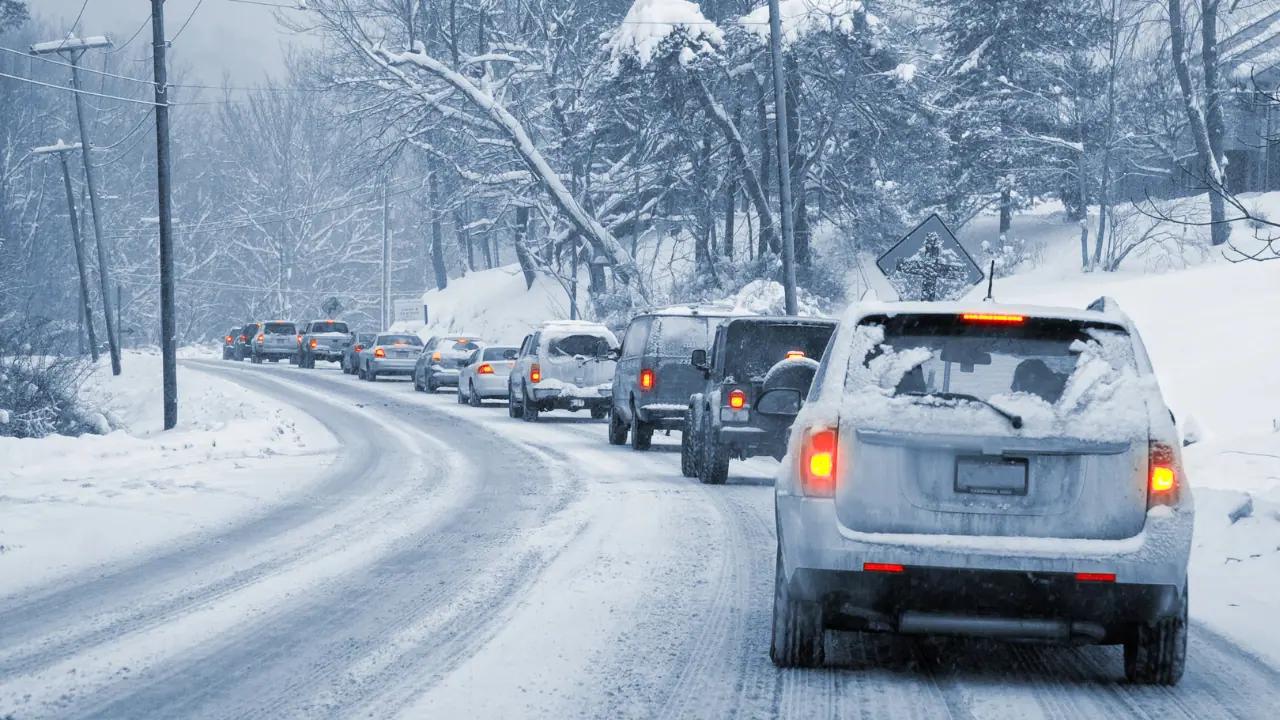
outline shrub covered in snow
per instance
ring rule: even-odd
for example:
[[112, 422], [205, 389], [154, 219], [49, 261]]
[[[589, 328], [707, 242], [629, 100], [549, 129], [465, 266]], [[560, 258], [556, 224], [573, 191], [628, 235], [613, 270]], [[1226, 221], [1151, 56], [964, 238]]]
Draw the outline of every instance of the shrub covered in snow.
[[101, 416], [82, 407], [77, 398], [80, 386], [91, 367], [83, 356], [62, 354], [67, 351], [65, 334], [56, 332], [47, 321], [27, 321], [8, 326], [0, 335], [0, 436], [19, 437], [41, 437], [51, 434], [77, 435], [107, 430]]

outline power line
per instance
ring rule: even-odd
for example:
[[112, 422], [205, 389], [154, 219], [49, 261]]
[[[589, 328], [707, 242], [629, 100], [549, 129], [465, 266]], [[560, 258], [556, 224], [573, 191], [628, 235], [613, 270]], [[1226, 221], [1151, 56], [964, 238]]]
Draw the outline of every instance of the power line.
[[[50, 64], [68, 68], [73, 68], [72, 64], [63, 62], [50, 58], [29, 53], [6, 47], [0, 46], [0, 51], [27, 58], [32, 58]], [[147, 85], [152, 85], [151, 81], [141, 79], [102, 71], [82, 66], [73, 66], [80, 70], [98, 75], [115, 78], [134, 82]]]
[[197, 0], [197, 1], [191, 12], [186, 19], [173, 36], [169, 38], [169, 42], [172, 43], [176, 41], [186, 28], [202, 4], [203, 0]]
[[157, 104], [151, 101], [134, 99], [84, 90], [78, 90], [74, 88], [38, 81], [33, 79], [0, 72], [0, 77], [4, 77], [41, 86], [73, 93], [93, 96], [127, 102], [151, 106], [157, 106]]
[[114, 49], [106, 51], [105, 54], [110, 55], [118, 53], [122, 51], [126, 48], [138, 37], [141, 32], [150, 22], [150, 16], [147, 16], [126, 42]]
[[75, 32], [82, 17], [84, 12], [87, 7], [89, 0], [84, 0], [82, 5], [71, 28], [71, 33]]

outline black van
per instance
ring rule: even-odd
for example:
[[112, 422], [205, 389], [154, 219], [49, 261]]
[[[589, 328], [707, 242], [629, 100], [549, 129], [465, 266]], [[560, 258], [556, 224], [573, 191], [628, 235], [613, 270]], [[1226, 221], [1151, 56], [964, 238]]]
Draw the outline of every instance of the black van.
[[710, 348], [718, 324], [728, 318], [742, 315], [725, 307], [709, 306], [676, 306], [642, 313], [633, 318], [625, 334], [612, 385], [612, 399], [609, 417], [609, 443], [616, 445], [625, 444], [630, 434], [632, 449], [648, 450], [655, 429], [681, 429], [690, 396], [702, 388], [703, 374], [691, 366], [691, 357], [694, 350]]

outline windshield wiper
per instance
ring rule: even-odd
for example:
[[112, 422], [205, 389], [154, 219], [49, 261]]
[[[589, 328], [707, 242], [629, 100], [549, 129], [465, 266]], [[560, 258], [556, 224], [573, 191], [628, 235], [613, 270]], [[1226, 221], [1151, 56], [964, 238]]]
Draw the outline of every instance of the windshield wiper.
[[900, 395], [915, 397], [934, 397], [946, 400], [961, 400], [973, 402], [986, 406], [1009, 421], [1014, 429], [1020, 429], [1023, 425], [1023, 419], [1018, 415], [1007, 411], [995, 405], [988, 401], [973, 395], [965, 393], [937, 392], [928, 393], [922, 392], [907, 392]]

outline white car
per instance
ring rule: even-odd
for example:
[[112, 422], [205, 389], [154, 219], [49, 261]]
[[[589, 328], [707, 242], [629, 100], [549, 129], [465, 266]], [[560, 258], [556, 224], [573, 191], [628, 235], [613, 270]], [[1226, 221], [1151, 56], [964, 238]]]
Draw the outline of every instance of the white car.
[[1065, 644], [1122, 644], [1126, 677], [1132, 682], [1173, 685], [1182, 677], [1187, 645], [1187, 568], [1194, 519], [1193, 500], [1181, 461], [1179, 436], [1136, 329], [1111, 301], [1101, 299], [1086, 310], [955, 303], [860, 304], [850, 309], [833, 338], [802, 407], [800, 391], [766, 385], [756, 412], [798, 413], [775, 487], [778, 543], [771, 656], [779, 666], [813, 666], [824, 661], [823, 631], [828, 628], [922, 635], [971, 636]]
[[512, 346], [489, 346], [474, 351], [468, 359], [466, 365], [459, 371], [457, 391], [458, 404], [469, 404], [474, 407], [480, 407], [484, 399], [503, 398], [507, 397], [507, 386], [510, 373], [514, 367], [519, 348]]

